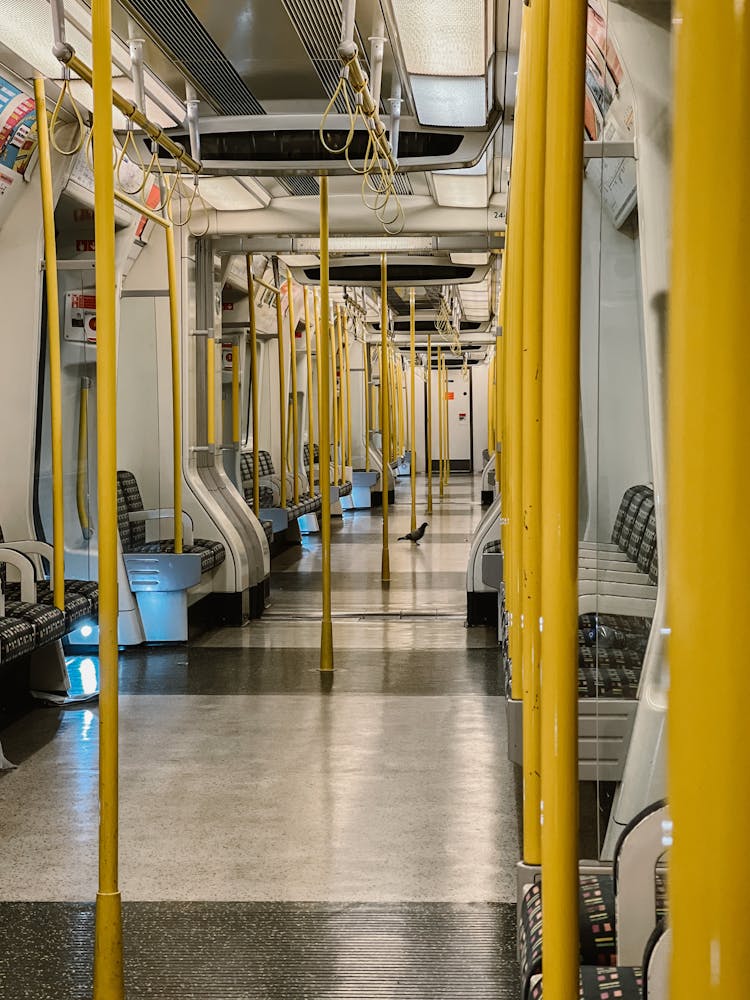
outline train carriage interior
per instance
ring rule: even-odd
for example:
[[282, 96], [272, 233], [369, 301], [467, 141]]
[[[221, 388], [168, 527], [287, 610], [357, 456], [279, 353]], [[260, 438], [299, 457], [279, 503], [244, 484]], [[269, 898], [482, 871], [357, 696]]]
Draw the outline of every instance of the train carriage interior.
[[742, 623], [750, 615], [746, 371], [749, 310], [744, 248], [750, 223], [744, 115], [750, 95], [750, 6], [736, 0], [4, 0], [0, 6], [0, 417], [0, 997], [16, 1000], [447, 998], [454, 1000], [732, 1000], [747, 996], [745, 909], [750, 887], [743, 817], [749, 817], [745, 712], [750, 696]]

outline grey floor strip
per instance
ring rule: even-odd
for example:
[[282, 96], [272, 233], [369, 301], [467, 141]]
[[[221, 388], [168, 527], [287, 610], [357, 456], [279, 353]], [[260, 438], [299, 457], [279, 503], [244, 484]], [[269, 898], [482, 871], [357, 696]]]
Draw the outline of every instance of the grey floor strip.
[[[517, 1000], [520, 980], [515, 955], [515, 905], [504, 904], [143, 903], [127, 903], [123, 906], [127, 996], [143, 1000], [373, 1000], [450, 998], [454, 1000]], [[89, 1000], [91, 994], [91, 960], [93, 936], [93, 909], [90, 904], [0, 903], [0, 995], [18, 1000]]]

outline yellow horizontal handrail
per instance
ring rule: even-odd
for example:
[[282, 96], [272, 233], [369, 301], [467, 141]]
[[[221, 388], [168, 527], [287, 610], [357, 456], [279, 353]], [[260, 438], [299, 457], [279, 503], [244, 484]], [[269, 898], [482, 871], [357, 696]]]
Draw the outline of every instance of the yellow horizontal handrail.
[[[196, 174], [200, 173], [203, 165], [192, 158], [181, 144], [175, 142], [159, 127], [154, 124], [132, 103], [113, 89], [112, 94], [112, 104], [125, 116], [190, 172]], [[55, 55], [61, 63], [90, 85], [93, 85], [93, 71], [75, 53], [71, 46], [66, 43], [55, 47]]]

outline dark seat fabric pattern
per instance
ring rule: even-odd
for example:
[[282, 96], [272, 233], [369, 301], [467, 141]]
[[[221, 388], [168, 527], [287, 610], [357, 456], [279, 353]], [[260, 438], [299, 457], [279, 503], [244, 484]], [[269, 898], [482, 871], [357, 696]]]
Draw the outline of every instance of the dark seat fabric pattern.
[[[580, 970], [579, 985], [579, 1000], [643, 1000], [643, 976], [640, 968], [610, 968], [584, 967]], [[529, 994], [529, 1000], [543, 1000], [543, 982], [541, 978], [533, 984]]]
[[0, 618], [0, 663], [8, 662], [33, 652], [36, 647], [34, 626], [28, 621], [6, 616]]
[[[286, 510], [291, 521], [296, 520], [306, 514], [319, 512], [322, 507], [322, 498], [316, 494], [305, 493], [300, 495], [297, 504], [292, 501], [290, 493], [287, 500]], [[253, 502], [253, 487], [254, 486], [252, 456], [249, 452], [241, 453], [241, 479], [243, 494], [247, 503], [252, 506]], [[267, 484], [261, 483], [259, 489], [261, 509], [268, 509], [280, 506], [275, 501], [272, 488]], [[265, 451], [259, 451], [259, 466], [261, 476], [275, 475], [271, 454]]]
[[643, 664], [643, 655], [635, 649], [604, 649], [588, 646], [579, 646], [578, 683], [579, 698], [636, 698]]
[[5, 610], [7, 615], [27, 622], [32, 626], [34, 633], [35, 646], [41, 646], [62, 638], [69, 627], [65, 614], [56, 607], [37, 603], [29, 603], [21, 601], [10, 600], [6, 602]]
[[[614, 966], [616, 962], [615, 911], [614, 878], [609, 874], [579, 875], [579, 913], [580, 965]], [[542, 886], [537, 882], [528, 889], [522, 903], [519, 943], [523, 996], [527, 997], [531, 978], [542, 971]]]
[[[145, 510], [135, 475], [125, 469], [117, 472], [118, 528], [124, 553], [174, 553], [174, 539], [163, 539], [147, 542], [145, 521], [130, 521], [129, 514]], [[201, 558], [201, 571], [204, 575], [222, 564], [226, 557], [226, 551], [222, 543], [214, 540], [197, 538], [192, 543], [183, 545], [183, 554], [199, 554]]]

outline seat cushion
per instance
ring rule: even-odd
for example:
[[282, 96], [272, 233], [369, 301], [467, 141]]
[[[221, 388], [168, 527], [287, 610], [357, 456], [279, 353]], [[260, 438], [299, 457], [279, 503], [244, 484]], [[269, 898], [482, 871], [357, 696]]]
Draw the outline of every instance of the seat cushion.
[[[592, 875], [579, 875], [579, 900], [578, 911], [580, 946], [580, 965], [610, 966], [616, 964], [615, 912], [614, 880], [611, 875], [603, 873]], [[519, 942], [523, 995], [527, 994], [532, 977], [539, 974], [542, 968], [542, 884], [536, 883], [527, 890], [522, 903]]]
[[[205, 574], [225, 562], [226, 554], [224, 546], [219, 542], [203, 539], [194, 539], [193, 545], [183, 545], [183, 554], [199, 554], [201, 558], [201, 573]], [[142, 553], [174, 553], [174, 539], [162, 539], [142, 544], [132, 551]]]
[[339, 497], [351, 495], [353, 487], [351, 481], [347, 481], [337, 486]]
[[496, 539], [486, 543], [483, 547], [483, 553], [498, 553], [502, 552], [502, 544], [500, 539]]
[[578, 683], [579, 698], [636, 698], [643, 664], [642, 654], [635, 650], [627, 649], [605, 649], [589, 646], [579, 646]]
[[35, 643], [37, 647], [62, 638], [66, 631], [66, 615], [54, 606], [37, 603], [29, 603], [21, 601], [6, 601], [6, 615], [26, 621], [33, 626]]
[[0, 662], [4, 663], [30, 653], [35, 649], [35, 632], [33, 624], [27, 620], [6, 616], [0, 618]]
[[[640, 1000], [643, 996], [643, 978], [641, 970], [637, 968], [610, 968], [584, 967], [580, 970], [579, 985], [579, 1000]], [[529, 994], [529, 1000], [540, 1000], [543, 996], [543, 984], [542, 977], [538, 977], [532, 984]]]
[[[98, 612], [98, 588], [94, 581], [74, 581], [65, 580], [64, 602], [67, 632], [82, 619], [96, 616]], [[37, 603], [46, 606], [54, 606], [54, 600], [51, 583], [47, 580], [37, 581]], [[14, 601], [20, 601], [21, 597], [20, 583], [9, 583], [6, 591], [8, 598]]]
[[263, 520], [261, 524], [266, 535], [267, 539], [269, 543], [273, 540], [274, 531], [273, 530], [273, 521]]

